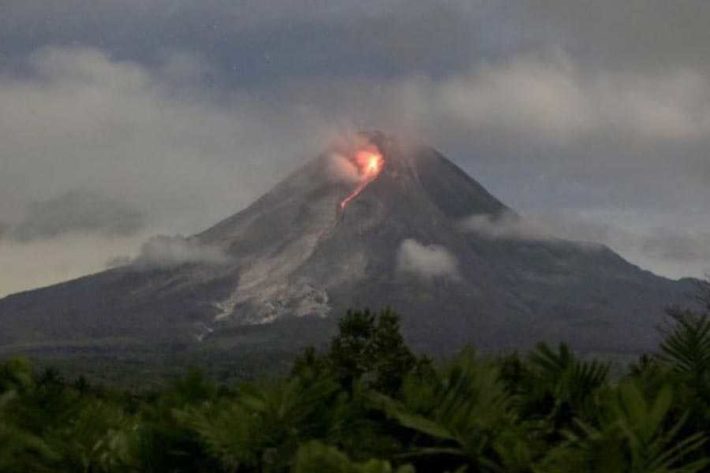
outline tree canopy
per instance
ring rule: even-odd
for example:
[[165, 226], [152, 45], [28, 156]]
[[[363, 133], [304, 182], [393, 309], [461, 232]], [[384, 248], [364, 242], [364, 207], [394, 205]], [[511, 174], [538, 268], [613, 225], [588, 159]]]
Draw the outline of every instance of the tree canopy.
[[474, 472], [566, 473], [589, 472], [709, 472], [708, 437], [710, 433], [710, 319], [705, 311], [671, 310], [671, 323], [658, 353], [646, 355], [613, 377], [608, 363], [578, 356], [564, 344], [554, 347], [542, 343], [525, 355], [485, 356], [470, 348], [449, 360], [435, 363], [410, 351], [401, 335], [398, 315], [388, 309], [381, 311], [350, 311], [340, 319], [339, 332], [327, 347], [308, 349], [294, 361], [290, 376], [220, 386], [194, 369], [158, 391], [136, 393], [97, 386], [83, 378], [68, 382], [53, 368], [38, 372], [24, 359], [9, 359], [0, 363], [0, 472], [332, 472], [357, 473]]

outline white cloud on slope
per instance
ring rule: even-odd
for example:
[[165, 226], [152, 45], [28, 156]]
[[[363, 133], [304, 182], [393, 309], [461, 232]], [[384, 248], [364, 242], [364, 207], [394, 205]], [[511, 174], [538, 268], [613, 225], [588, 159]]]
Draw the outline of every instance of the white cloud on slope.
[[458, 278], [458, 263], [455, 257], [445, 247], [433, 244], [429, 245], [422, 244], [413, 239], [406, 239], [401, 244], [397, 256], [397, 271], [401, 273], [413, 274], [426, 279], [441, 277]]
[[219, 248], [201, 245], [197, 241], [178, 236], [170, 236], [160, 235], [151, 238], [142, 245], [140, 254], [131, 264], [136, 267], [145, 269], [160, 268], [167, 268], [184, 264], [204, 264], [217, 265], [229, 263], [229, 257]]

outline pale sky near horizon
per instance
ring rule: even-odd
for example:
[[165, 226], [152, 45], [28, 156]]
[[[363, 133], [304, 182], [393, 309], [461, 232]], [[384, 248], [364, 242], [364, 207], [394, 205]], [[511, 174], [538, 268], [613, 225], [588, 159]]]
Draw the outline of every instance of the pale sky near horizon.
[[0, 0], [0, 268], [0, 296], [102, 270], [113, 262], [137, 253], [142, 243], [155, 234], [193, 234], [244, 207], [342, 132], [377, 128], [435, 146], [509, 206], [568, 237], [605, 243], [639, 266], [670, 277], [701, 276], [710, 271], [710, 85], [710, 1], [625, 0], [429, 1], [65, 0]]

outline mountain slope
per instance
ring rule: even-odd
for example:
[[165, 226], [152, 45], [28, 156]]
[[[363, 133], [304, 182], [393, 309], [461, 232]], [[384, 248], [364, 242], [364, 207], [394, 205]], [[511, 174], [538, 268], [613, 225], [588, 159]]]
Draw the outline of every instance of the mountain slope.
[[654, 349], [664, 306], [685, 300], [691, 283], [670, 281], [637, 268], [605, 247], [552, 239], [493, 238], [462, 230], [461, 220], [478, 214], [494, 220], [515, 214], [451, 162], [430, 147], [407, 148], [380, 132], [366, 135], [367, 144], [384, 157], [384, 168], [342, 211], [339, 206], [358, 184], [340, 172], [343, 163], [332, 156], [352, 156], [353, 148], [326, 152], [294, 173], [246, 209], [189, 239], [188, 244], [219, 251], [224, 260], [162, 265], [134, 264], [47, 288], [22, 293], [0, 300], [0, 345], [7, 350], [65, 350], [78, 344], [103, 347], [109, 352], [117, 346], [176, 345], [182, 348], [214, 346], [261, 351], [296, 348], [327, 339], [337, 315], [351, 307], [392, 307], [402, 313], [405, 335], [416, 348], [436, 354], [447, 353], [471, 342], [485, 349], [523, 348], [541, 340], [566, 340], [582, 351], [633, 352]]

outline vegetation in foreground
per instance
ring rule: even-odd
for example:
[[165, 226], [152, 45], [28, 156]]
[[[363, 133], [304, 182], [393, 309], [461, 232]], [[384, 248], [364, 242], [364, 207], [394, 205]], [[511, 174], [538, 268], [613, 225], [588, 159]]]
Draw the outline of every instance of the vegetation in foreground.
[[309, 349], [296, 360], [290, 377], [220, 387], [194, 371], [162, 390], [139, 394], [92, 386], [81, 378], [68, 383], [50, 369], [36, 375], [28, 362], [17, 358], [0, 364], [0, 472], [341, 472], [345, 473], [426, 472], [710, 472], [710, 298], [705, 311], [676, 310], [658, 354], [640, 357], [623, 375], [611, 380], [607, 363], [579, 359], [567, 347], [540, 345], [526, 356], [484, 357], [469, 349], [440, 367], [411, 353], [400, 336], [397, 316], [391, 312], [350, 312], [340, 321], [340, 331], [323, 354]]

